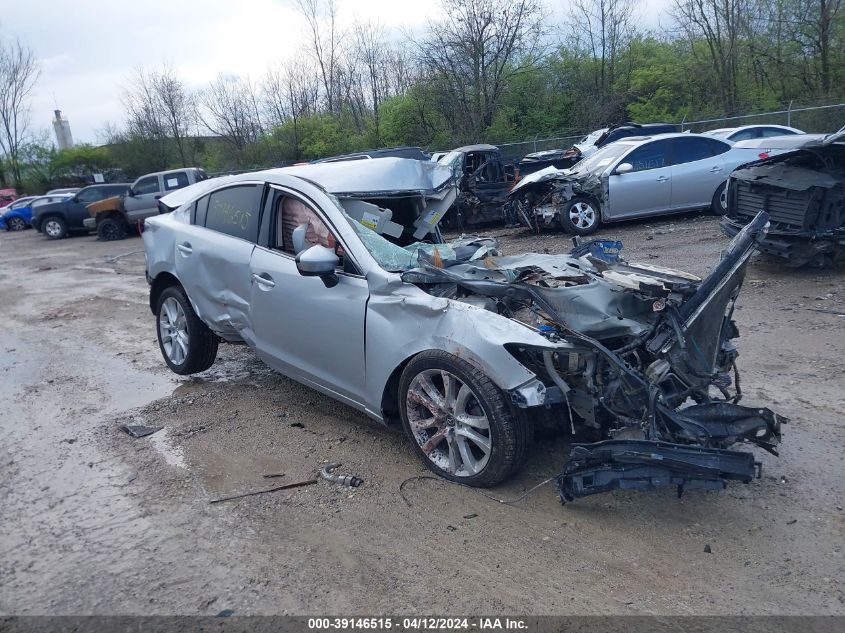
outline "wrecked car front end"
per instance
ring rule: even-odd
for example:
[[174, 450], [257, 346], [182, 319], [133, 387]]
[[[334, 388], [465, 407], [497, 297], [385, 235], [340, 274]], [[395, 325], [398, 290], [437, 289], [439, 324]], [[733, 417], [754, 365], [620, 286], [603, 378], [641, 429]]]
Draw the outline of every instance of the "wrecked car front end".
[[567, 203], [577, 198], [587, 198], [596, 202], [602, 216], [604, 216], [603, 208], [608, 192], [608, 178], [600, 172], [587, 171], [563, 170], [550, 166], [525, 177], [510, 191], [508, 203], [511, 207], [511, 211], [522, 224], [535, 231], [549, 227], [562, 226], [561, 217]]
[[845, 142], [823, 139], [809, 142], [801, 148], [742, 166], [732, 173], [727, 187], [727, 212], [721, 221], [722, 230], [729, 236], [734, 236], [762, 209], [769, 214], [771, 225], [767, 237], [760, 242], [760, 251], [795, 268], [808, 264], [822, 266], [845, 261]]
[[557, 479], [561, 501], [616, 489], [650, 489], [664, 485], [676, 485], [679, 492], [691, 488], [721, 489], [730, 481], [749, 482], [760, 474], [760, 465], [751, 454], [730, 449], [736, 444], [749, 443], [775, 454], [785, 419], [765, 408], [739, 406], [742, 395], [736, 361], [738, 353], [731, 341], [739, 335], [732, 316], [749, 258], [768, 225], [768, 217], [762, 212], [738, 234], [714, 271], [705, 279], [670, 270], [591, 256], [543, 255], [493, 257], [441, 267], [424, 263], [402, 277], [436, 296], [472, 303], [525, 325], [547, 339], [549, 346], [510, 344], [506, 349], [545, 385], [539, 402], [528, 402], [517, 392], [510, 393], [515, 405], [530, 414], [538, 406], [551, 409], [561, 425], [576, 434], [587, 434], [601, 441], [574, 445]]

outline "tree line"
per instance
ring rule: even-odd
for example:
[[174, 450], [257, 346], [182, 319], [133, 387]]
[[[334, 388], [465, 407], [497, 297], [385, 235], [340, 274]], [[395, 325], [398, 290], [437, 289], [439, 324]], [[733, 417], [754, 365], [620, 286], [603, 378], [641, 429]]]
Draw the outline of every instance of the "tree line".
[[116, 167], [129, 177], [169, 167], [199, 165], [213, 172], [284, 164], [373, 147], [411, 145], [444, 150], [467, 142], [500, 142], [586, 130], [621, 121], [667, 121], [780, 109], [785, 103], [841, 100], [845, 91], [845, 0], [673, 0], [657, 28], [644, 28], [641, 17], [648, 7], [637, 0], [573, 0], [555, 14], [549, 0], [439, 0], [443, 10], [418, 33], [394, 33], [375, 21], [358, 20], [342, 28], [336, 0], [296, 0], [306, 28], [301, 52], [293, 58], [271, 62], [260, 76], [221, 74], [204, 87], [193, 90], [171, 65], [137, 69], [123, 91], [124, 121], [103, 128], [103, 147], [79, 147], [61, 154], [28, 134], [28, 98], [38, 74], [32, 51], [18, 41], [0, 48], [0, 149], [4, 158], [0, 178], [5, 184], [43, 186], [76, 162], [78, 170]]

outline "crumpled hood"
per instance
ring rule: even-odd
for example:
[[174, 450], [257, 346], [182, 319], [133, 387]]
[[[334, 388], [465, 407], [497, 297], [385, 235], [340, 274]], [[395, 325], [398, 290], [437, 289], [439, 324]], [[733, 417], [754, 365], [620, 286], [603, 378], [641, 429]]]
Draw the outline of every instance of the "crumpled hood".
[[550, 166], [528, 175], [521, 179], [509, 192], [508, 196], [512, 196], [521, 189], [529, 185], [555, 180], [568, 180], [574, 182], [584, 180], [591, 174], [582, 174], [574, 172], [570, 169], [559, 169], [553, 166]]

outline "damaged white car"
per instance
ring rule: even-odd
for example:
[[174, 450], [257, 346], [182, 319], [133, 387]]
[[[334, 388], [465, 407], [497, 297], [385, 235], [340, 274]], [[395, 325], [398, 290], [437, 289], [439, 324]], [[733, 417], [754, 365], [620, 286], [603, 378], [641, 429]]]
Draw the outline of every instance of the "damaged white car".
[[418, 454], [436, 474], [473, 486], [496, 485], [521, 467], [539, 420], [551, 418], [563, 428], [600, 441], [574, 445], [557, 479], [562, 500], [618, 488], [648, 488], [668, 484], [689, 488], [722, 488], [728, 480], [749, 482], [760, 473], [752, 453], [727, 450], [732, 444], [748, 442], [775, 453], [783, 419], [767, 409], [741, 407], [732, 312], [749, 257], [767, 222], [764, 213], [743, 229], [709, 278], [601, 258], [586, 248], [584, 254], [497, 256], [493, 240], [471, 237], [444, 244], [437, 223], [456, 195], [451, 170], [435, 163], [389, 158], [296, 167], [233, 176], [215, 185], [179, 191], [183, 203], [174, 212], [148, 220], [143, 236], [160, 348], [170, 369], [183, 375], [203, 371], [213, 364], [219, 340], [248, 343], [272, 368], [387, 423], [400, 420]]

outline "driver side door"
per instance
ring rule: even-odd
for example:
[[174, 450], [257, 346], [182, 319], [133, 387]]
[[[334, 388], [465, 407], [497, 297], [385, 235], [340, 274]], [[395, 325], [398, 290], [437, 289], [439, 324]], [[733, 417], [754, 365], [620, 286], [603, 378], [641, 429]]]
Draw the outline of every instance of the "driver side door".
[[[613, 220], [661, 213], [671, 209], [672, 171], [669, 160], [669, 140], [661, 139], [638, 146], [621, 159], [609, 177], [609, 219]], [[630, 163], [634, 170], [622, 174], [616, 173], [616, 168], [623, 163]]]
[[131, 190], [133, 194], [125, 196], [124, 201], [124, 207], [127, 221], [131, 224], [157, 214], [157, 200], [162, 197], [162, 187], [160, 175], [151, 175], [139, 179], [133, 186]]
[[[362, 403], [365, 384], [365, 355], [364, 338], [365, 314], [369, 293], [368, 283], [349, 262], [342, 262], [336, 273], [337, 284], [328, 288], [320, 278], [300, 275], [295, 260], [297, 246], [304, 250], [316, 243], [333, 249], [343, 257], [343, 248], [322, 212], [295, 192], [273, 186], [264, 211], [270, 216], [267, 242], [255, 247], [250, 262], [251, 285], [250, 311], [258, 355], [268, 364], [284, 374], [352, 403]], [[307, 226], [303, 244], [294, 239], [293, 231], [302, 224]]]

